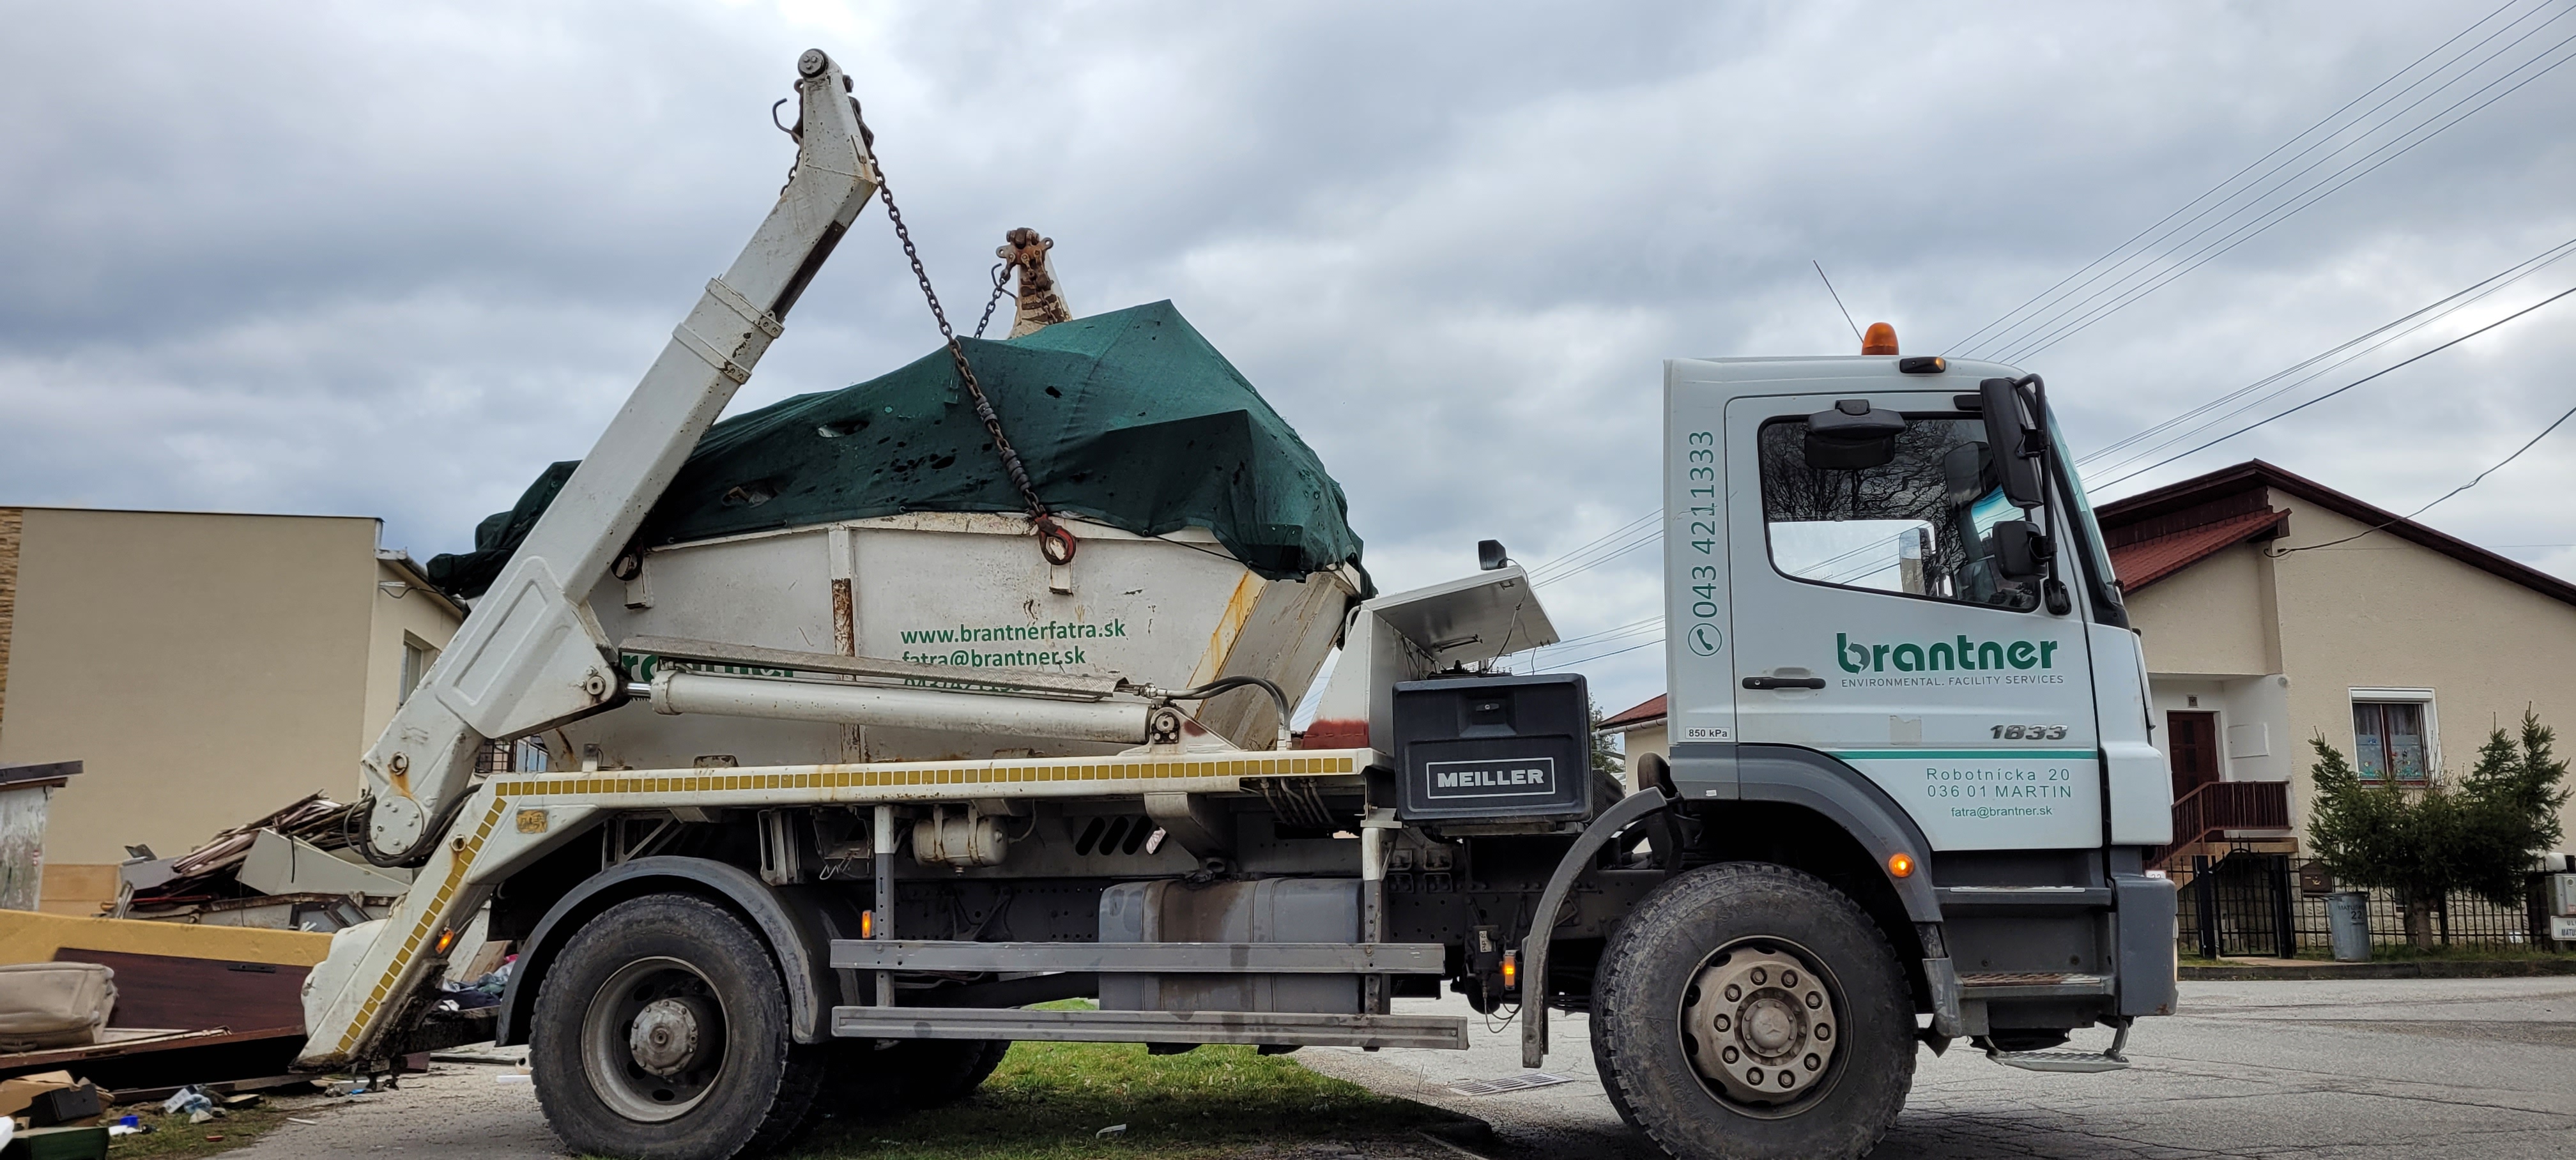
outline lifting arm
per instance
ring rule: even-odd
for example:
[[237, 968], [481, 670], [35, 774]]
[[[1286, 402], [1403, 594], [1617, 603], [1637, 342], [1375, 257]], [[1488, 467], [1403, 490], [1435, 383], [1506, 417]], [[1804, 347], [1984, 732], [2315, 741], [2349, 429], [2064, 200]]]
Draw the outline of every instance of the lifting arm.
[[617, 414], [468, 617], [423, 683], [398, 711], [361, 765], [374, 804], [367, 835], [378, 859], [413, 862], [440, 838], [469, 784], [475, 749], [487, 739], [517, 737], [615, 706], [627, 696], [615, 652], [587, 605], [586, 595], [630, 542], [680, 466], [782, 329], [780, 323], [879, 184], [842, 71], [821, 50], [809, 50], [798, 60], [800, 121], [796, 164], [773, 209], [726, 273], [713, 280]]
[[388, 1030], [420, 1007], [416, 993], [427, 976], [436, 933], [483, 903], [500, 866], [466, 877], [472, 842], [448, 836], [472, 791], [473, 754], [486, 739], [518, 737], [621, 704], [628, 693], [614, 652], [585, 597], [629, 546], [650, 509], [776, 336], [781, 322], [880, 183], [845, 76], [824, 52], [809, 49], [798, 61], [797, 160], [774, 207], [724, 275], [715, 278], [443, 653], [361, 762], [372, 806], [362, 850], [386, 864], [422, 865], [422, 873], [387, 921], [353, 928], [340, 937], [370, 940], [342, 969], [308, 982], [306, 1067], [339, 1066], [382, 1053]]

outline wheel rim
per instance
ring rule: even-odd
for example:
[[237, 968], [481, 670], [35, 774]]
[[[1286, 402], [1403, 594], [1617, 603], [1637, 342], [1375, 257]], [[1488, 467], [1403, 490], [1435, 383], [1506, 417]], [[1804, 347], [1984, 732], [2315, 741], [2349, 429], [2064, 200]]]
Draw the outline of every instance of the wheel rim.
[[581, 1033], [584, 1068], [593, 1091], [619, 1115], [641, 1122], [664, 1122], [683, 1115], [703, 1101], [725, 1067], [726, 1020], [722, 1002], [703, 974], [688, 962], [668, 957], [650, 957], [620, 967], [595, 993], [584, 1017]]
[[1678, 1023], [1685, 1052], [1709, 1093], [1740, 1112], [1767, 1117], [1793, 1115], [1828, 1092], [1839, 1073], [1845, 1004], [1838, 982], [1803, 948], [1783, 940], [1756, 938], [1734, 942], [1703, 958], [1685, 989]]

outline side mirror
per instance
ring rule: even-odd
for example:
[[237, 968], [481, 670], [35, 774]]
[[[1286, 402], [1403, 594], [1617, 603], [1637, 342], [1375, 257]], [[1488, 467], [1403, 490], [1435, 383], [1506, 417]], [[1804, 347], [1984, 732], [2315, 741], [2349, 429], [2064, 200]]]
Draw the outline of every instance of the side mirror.
[[1979, 393], [1988, 442], [1993, 450], [1995, 471], [2008, 501], [2026, 509], [2044, 503], [2045, 493], [2041, 458], [2046, 449], [2046, 433], [2031, 404], [2014, 379], [1992, 378], [1981, 381]]
[[1861, 470], [1881, 466], [1894, 459], [1896, 437], [1906, 429], [1906, 420], [1896, 412], [1872, 407], [1866, 400], [1838, 400], [1833, 409], [1808, 416], [1803, 457], [1808, 468], [1823, 470]]
[[2027, 520], [1999, 521], [1993, 528], [1995, 571], [2000, 578], [2013, 581], [2029, 581], [2043, 577], [2054, 554], [2054, 544], [2037, 523]]
[[1498, 540], [1479, 540], [1477, 547], [1480, 570], [1487, 571], [1497, 570], [1506, 566], [1509, 562], [1504, 545]]

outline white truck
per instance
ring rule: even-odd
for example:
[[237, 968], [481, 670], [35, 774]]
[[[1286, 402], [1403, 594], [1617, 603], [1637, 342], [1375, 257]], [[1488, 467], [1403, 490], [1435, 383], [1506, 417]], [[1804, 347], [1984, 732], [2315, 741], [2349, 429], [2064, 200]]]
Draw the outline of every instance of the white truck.
[[[1640, 757], [1632, 793], [1593, 770], [1582, 678], [1498, 672], [1498, 658], [1557, 638], [1522, 571], [1489, 542], [1483, 571], [1443, 585], [1373, 598], [1356, 568], [1254, 569], [1199, 528], [1149, 536], [1058, 513], [906, 512], [646, 546], [637, 532], [881, 179], [841, 70], [819, 50], [799, 59], [797, 164], [775, 207], [511, 554], [451, 645], [364, 759], [369, 857], [417, 871], [392, 917], [344, 931], [307, 983], [308, 1069], [369, 1069], [445, 1041], [527, 1042], [547, 1119], [576, 1152], [712, 1160], [774, 1147], [820, 1109], [925, 1107], [970, 1092], [1014, 1040], [1464, 1048], [1467, 1020], [1402, 1003], [1450, 990], [1481, 1012], [1516, 1007], [1529, 1066], [1547, 1053], [1550, 1010], [1588, 1012], [1596, 1066], [1621, 1113], [1677, 1158], [1859, 1156], [1903, 1105], [1918, 1053], [1967, 1038], [2001, 1063], [2045, 1070], [2113, 1069], [2132, 1020], [2174, 1005], [2174, 892], [2143, 860], [2169, 838], [2169, 775], [2149, 736], [2140, 646], [2037, 379], [2001, 365], [1883, 356], [1667, 362], [1665, 539], [1671, 760]], [[489, 1021], [437, 1012], [440, 970], [467, 917], [488, 909], [491, 934], [519, 945], [508, 993]], [[474, 759], [493, 739], [540, 739], [565, 767], [477, 776]], [[1289, 709], [1336, 644], [1342, 652], [1303, 737], [1289, 736]], [[2113, 1029], [2108, 1050], [2052, 1050], [2089, 1027]]]

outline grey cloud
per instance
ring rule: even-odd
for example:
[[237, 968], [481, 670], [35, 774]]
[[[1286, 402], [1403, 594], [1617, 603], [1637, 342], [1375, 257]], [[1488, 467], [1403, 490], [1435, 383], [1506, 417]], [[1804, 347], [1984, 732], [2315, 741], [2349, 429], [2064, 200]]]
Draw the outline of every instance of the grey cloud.
[[[1048, 231], [1080, 311], [1170, 296], [1257, 382], [1342, 478], [1381, 580], [1397, 588], [1470, 568], [1473, 540], [1497, 535], [1532, 562], [1570, 549], [1655, 505], [1662, 357], [1848, 351], [1851, 337], [1806, 263], [1821, 258], [1861, 321], [1891, 320], [1913, 350], [1936, 349], [2038, 291], [2453, 33], [2471, 14], [2398, 5], [2080, 7], [1638, 4], [1598, 6], [980, 6], [247, 7], [37, 11], [0, 51], [0, 499], [382, 514], [390, 544], [453, 550], [549, 460], [580, 454], [686, 304], [764, 210], [789, 154], [765, 121], [798, 49], [819, 43], [847, 63], [951, 315], [971, 326], [998, 234], [1022, 223]], [[2097, 445], [2289, 364], [2575, 233], [2566, 76], [2552, 75], [2179, 283], [2038, 358], [2078, 445]], [[2129, 487], [2259, 454], [2401, 511], [2467, 479], [2564, 407], [2565, 316], [2544, 313]], [[880, 213], [870, 211], [737, 407], [861, 379], [929, 349], [935, 338]], [[2487, 544], [2576, 543], [2576, 517], [2535, 499], [2576, 488], [2576, 454], [2548, 445], [2427, 519]], [[1544, 589], [1569, 635], [1653, 615], [1656, 557], [1642, 550]], [[1614, 709], [1661, 688], [1658, 653], [1644, 648], [1593, 665], [1597, 692]], [[2576, 549], [2508, 553], [2576, 575]], [[2531, 284], [2576, 285], [2576, 259]]]

